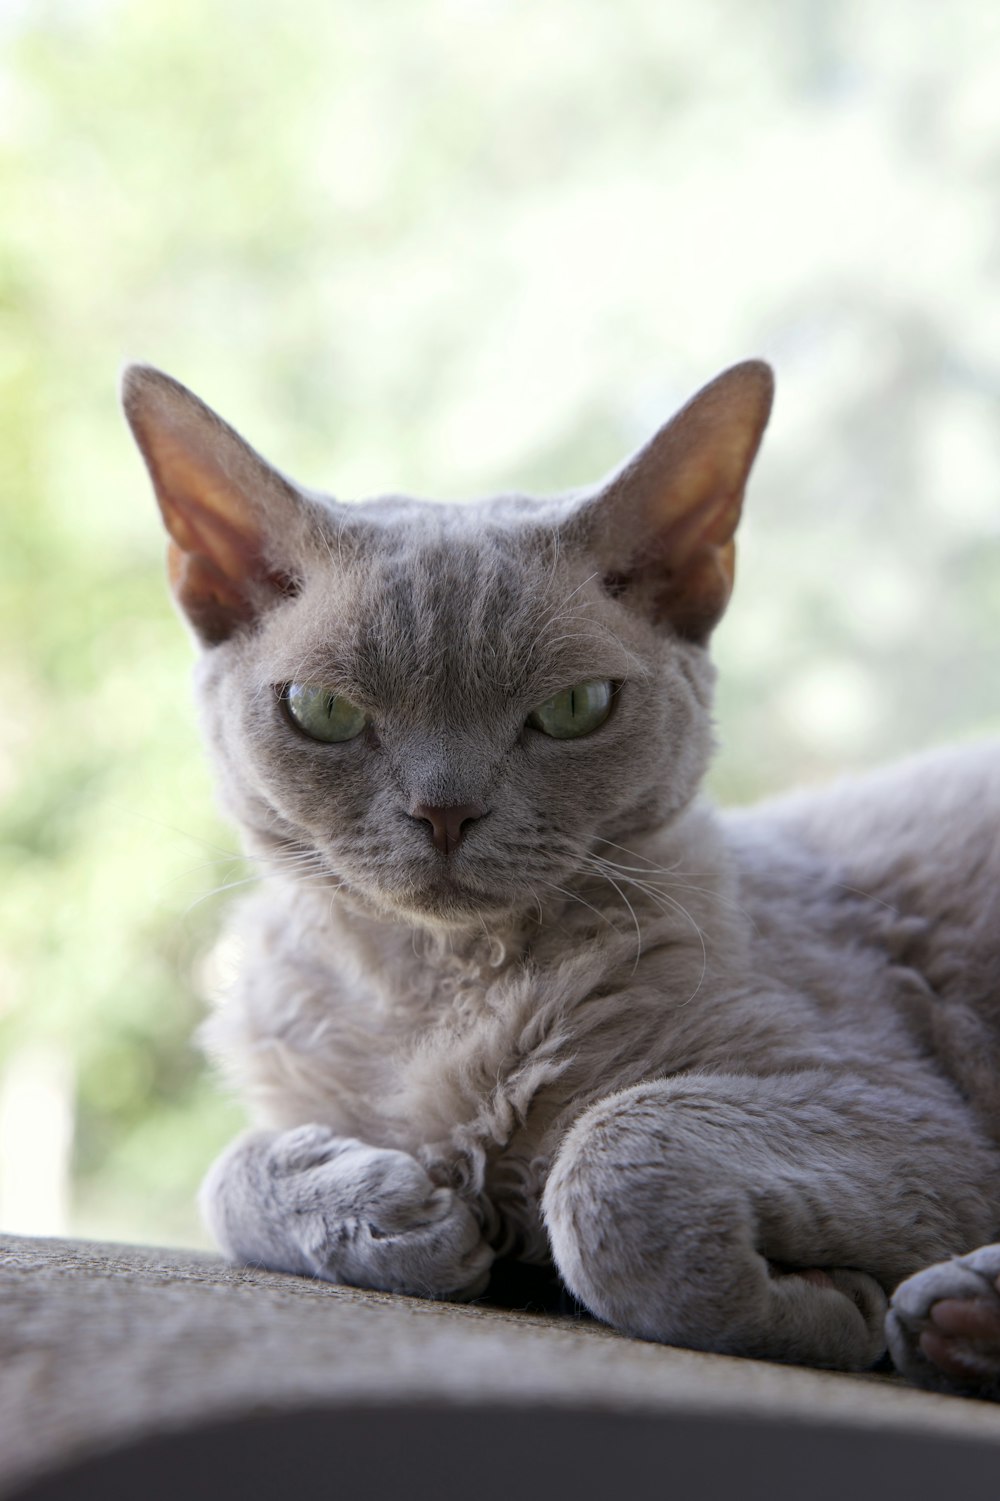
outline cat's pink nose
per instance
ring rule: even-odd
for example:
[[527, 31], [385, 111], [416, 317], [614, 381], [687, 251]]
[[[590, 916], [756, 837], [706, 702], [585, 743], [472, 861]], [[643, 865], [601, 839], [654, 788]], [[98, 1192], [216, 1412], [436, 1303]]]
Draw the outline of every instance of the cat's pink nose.
[[431, 827], [433, 843], [438, 850], [446, 856], [450, 856], [457, 848], [468, 826], [485, 815], [489, 810], [482, 804], [468, 804], [440, 807], [420, 803], [413, 806], [409, 813], [412, 818], [427, 822]]

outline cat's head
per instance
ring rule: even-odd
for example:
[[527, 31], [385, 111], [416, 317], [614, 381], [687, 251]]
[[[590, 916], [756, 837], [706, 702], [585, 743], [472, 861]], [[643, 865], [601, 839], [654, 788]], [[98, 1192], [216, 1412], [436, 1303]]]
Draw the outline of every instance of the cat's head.
[[705, 647], [732, 589], [735, 533], [748, 474], [769, 415], [773, 381], [767, 365], [747, 361], [710, 383], [611, 478], [593, 489], [543, 501], [513, 495], [467, 505], [444, 505], [394, 497], [348, 504], [301, 489], [273, 468], [188, 390], [157, 370], [133, 365], [124, 374], [124, 408], [149, 470], [170, 539], [168, 557], [172, 590], [203, 648], [197, 679], [204, 724], [227, 806], [242, 823], [251, 848], [314, 880], [325, 873], [365, 910], [407, 921], [455, 925], [527, 912], [575, 879], [590, 853], [671, 819], [692, 800], [710, 755], [712, 671]]

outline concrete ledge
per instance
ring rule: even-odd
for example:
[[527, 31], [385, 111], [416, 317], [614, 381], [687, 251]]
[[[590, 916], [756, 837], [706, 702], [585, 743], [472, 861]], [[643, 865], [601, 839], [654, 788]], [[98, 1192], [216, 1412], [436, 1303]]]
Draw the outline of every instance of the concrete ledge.
[[644, 1496], [782, 1498], [866, 1497], [904, 1486], [908, 1497], [998, 1495], [1000, 1486], [1000, 1406], [912, 1391], [889, 1378], [848, 1376], [707, 1355], [636, 1342], [592, 1322], [488, 1307], [444, 1305], [336, 1287], [290, 1276], [232, 1268], [209, 1255], [0, 1236], [0, 1495], [58, 1501], [84, 1496], [160, 1498], [287, 1498], [302, 1484], [312, 1496], [365, 1497], [499, 1498]]

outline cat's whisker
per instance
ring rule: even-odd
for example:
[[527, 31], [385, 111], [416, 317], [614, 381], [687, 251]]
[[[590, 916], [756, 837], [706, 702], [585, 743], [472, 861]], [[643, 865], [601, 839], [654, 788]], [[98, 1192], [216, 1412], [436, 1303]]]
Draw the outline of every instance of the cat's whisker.
[[[574, 596], [598, 575], [598, 571], [594, 571], [570, 592], [562, 602], [545, 613], [535, 623], [534, 634], [527, 655], [532, 657], [544, 639], [547, 647], [551, 644], [546, 638], [546, 632], [553, 623], [564, 618], [570, 619], [574, 616], [566, 616], [566, 610]], [[601, 627], [602, 623], [594, 620], [589, 615], [581, 614], [578, 618], [585, 621], [588, 625]], [[577, 637], [572, 639], [594, 639]]]
[[742, 916], [752, 929], [755, 935], [759, 935], [759, 929], [748, 908], [719, 892], [708, 888], [685, 883], [671, 883], [670, 890], [684, 892], [693, 892], [706, 897], [720, 905]]
[[229, 882], [215, 887], [193, 899], [184, 910], [184, 917], [188, 917], [196, 908], [212, 898], [237, 889], [262, 882], [267, 879], [266, 875], [258, 873], [250, 877], [233, 882]]
[[189, 879], [205, 871], [221, 866], [232, 869], [242, 863], [241, 857], [220, 857], [213, 860], [205, 861], [193, 866], [187, 867], [166, 878], [166, 885], [169, 886]]
[[594, 858], [600, 859], [602, 863], [609, 868], [619, 870], [626, 873], [637, 873], [645, 876], [664, 875], [672, 874], [676, 867], [666, 867], [662, 868], [649, 865], [630, 865], [620, 862], [610, 860], [606, 857], [594, 855]]
[[709, 888], [697, 886], [687, 882], [672, 881], [668, 884], [647, 879], [651, 875], [656, 873], [641, 867], [626, 866], [616, 862], [604, 861], [602, 857], [593, 857], [602, 861], [602, 866], [624, 876], [633, 874], [643, 879], [649, 888], [660, 891], [686, 891], [699, 893], [720, 904], [728, 906], [732, 910], [741, 912], [748, 916], [745, 909], [721, 893]]
[[[743, 916], [756, 934], [759, 930], [748, 909], [731, 898], [712, 888], [696, 885], [687, 880], [680, 882], [671, 882], [670, 890], [696, 892], [725, 907]], [[605, 861], [612, 868], [623, 872], [627, 871], [645, 875], [663, 874], [670, 875], [678, 874], [682, 876], [689, 874], [683, 871], [679, 861], [668, 867], [655, 866], [651, 861], [644, 867], [627, 866], [619, 862], [608, 861], [607, 857], [594, 855], [595, 858]], [[599, 838], [598, 842], [606, 844], [638, 859], [646, 859], [641, 854], [608, 840]]]
[[884, 908], [898, 918], [901, 914], [899, 906], [879, 898], [861, 888], [853, 886], [843, 882], [834, 882], [835, 887], [846, 892], [860, 896]]
[[299, 850], [278, 851], [253, 858], [264, 864], [268, 864], [278, 867], [293, 867], [305, 864], [322, 864], [322, 857], [318, 851], [306, 848]]
[[634, 908], [622, 889], [607, 871], [597, 870], [597, 874], [609, 883], [616, 891], [629, 912], [636, 930], [636, 956], [632, 973], [634, 974], [642, 954], [642, 930]]
[[217, 894], [259, 881], [263, 881], [281, 873], [303, 873], [307, 875], [320, 872], [319, 857], [312, 852], [303, 851], [286, 854], [258, 855], [247, 853], [225, 854], [186, 868], [168, 878], [168, 885], [186, 881], [204, 871], [220, 866], [233, 870], [243, 867], [257, 867], [252, 873], [238, 880], [227, 880], [197, 897], [185, 911], [189, 914], [193, 907]]
[[658, 866], [640, 853], [601, 836], [593, 836], [596, 842], [618, 850], [628, 855], [634, 859], [642, 861], [652, 872], [661, 873], [672, 873], [679, 869], [680, 861], [675, 862], [672, 866]]
[[298, 882], [315, 875], [325, 875], [329, 873], [323, 862], [304, 860], [300, 862], [261, 860], [259, 864], [259, 873], [262, 878], [276, 878], [280, 876], [289, 877]]
[[580, 904], [591, 911], [615, 931], [620, 931], [608, 915], [595, 907], [578, 893], [560, 886], [544, 878], [539, 878], [541, 883], [565, 897]]
[[[706, 887], [686, 883], [678, 889], [700, 892], [711, 897], [747, 918], [755, 932], [759, 931], [746, 908], [718, 892]], [[898, 906], [884, 900], [864, 889], [844, 882], [834, 882], [837, 888], [864, 898], [899, 916]], [[618, 850], [640, 860], [648, 860], [640, 853], [600, 836], [594, 836], [597, 842]], [[669, 867], [657, 867], [649, 860], [648, 865], [649, 873], [676, 874], [683, 876], [691, 873], [681, 870], [679, 861]], [[799, 879], [812, 879], [816, 885], [826, 885], [825, 874], [804, 872]], [[619, 869], [639, 869], [618, 865]]]
[[[561, 636], [546, 639], [546, 647], [550, 649], [557, 645], [569, 642], [582, 642], [586, 645], [594, 645], [594, 630], [609, 636], [622, 654], [623, 668], [621, 679], [622, 684], [630, 680], [634, 671], [641, 678], [645, 678], [649, 675], [617, 634], [605, 621], [595, 620], [587, 616], [579, 616], [580, 620], [585, 622], [591, 628], [589, 632], [568, 633]], [[540, 633], [535, 643], [542, 638]], [[568, 620], [577, 618], [569, 615]]]
[[542, 629], [554, 620], [559, 618], [574, 597], [594, 579], [599, 576], [599, 570], [594, 570], [579, 584], [544, 616], [540, 624]]
[[[690, 1004], [696, 997], [702, 988], [707, 972], [708, 965], [707, 958], [707, 947], [705, 933], [691, 912], [680, 902], [668, 894], [663, 893], [663, 899], [669, 908], [683, 916], [691, 925], [698, 940], [701, 952], [701, 969], [698, 981], [694, 989], [686, 999], [678, 1004], [684, 1006]], [[657, 900], [653, 893], [649, 892], [650, 899]]]
[[122, 812], [162, 830], [201, 845], [208, 849], [217, 851], [221, 857], [236, 859], [245, 858], [241, 852], [228, 850], [223, 846], [196, 833], [180, 827], [112, 797], [108, 801], [108, 807], [116, 807]]
[[[220, 887], [213, 887], [213, 890], [224, 890], [230, 883], [230, 874], [235, 874], [239, 866], [235, 860], [210, 860], [202, 865], [196, 865], [172, 875], [168, 875], [164, 882], [164, 890], [169, 890], [173, 887], [188, 883], [203, 872], [208, 871], [215, 865], [221, 865], [226, 867], [221, 873], [225, 884]], [[261, 876], [255, 873], [254, 877], [248, 877], [248, 880], [256, 880]]]
[[318, 852], [307, 849], [299, 850], [278, 851], [262, 855], [245, 854], [234, 858], [231, 864], [246, 863], [258, 867], [250, 876], [215, 887], [197, 899], [196, 904], [219, 892], [254, 883], [290, 876], [300, 885], [319, 880], [325, 882], [333, 878]]
[[343, 554], [343, 542], [344, 534], [347, 524], [347, 512], [341, 512], [339, 519], [336, 538], [337, 542], [337, 560], [340, 566], [343, 566], [344, 559]]
[[674, 909], [682, 911], [684, 915], [693, 921], [690, 913], [670, 892], [698, 888], [689, 888], [673, 884], [669, 888], [661, 883], [649, 881], [634, 875], [628, 874], [622, 869], [595, 856], [585, 857], [586, 864], [596, 873], [607, 877], [609, 870], [614, 872], [618, 879], [644, 893], [659, 906], [665, 903]]
[[[691, 995], [681, 1005], [688, 1005], [700, 991], [707, 972], [707, 946], [704, 932], [693, 915], [686, 907], [667, 892], [631, 877], [621, 876], [624, 882], [633, 886], [663, 911], [673, 911], [683, 916], [693, 929], [701, 948], [702, 966], [699, 981]], [[611, 879], [597, 864], [590, 867], [597, 875], [603, 875], [605, 879]], [[599, 861], [600, 857], [591, 857]]]
[[[277, 879], [286, 872], [279, 870], [269, 870], [265, 869], [243, 878], [216, 886], [198, 896], [185, 909], [185, 916], [189, 915], [195, 908], [214, 897], [227, 892]], [[301, 886], [316, 884], [326, 886], [331, 880], [336, 881], [336, 877], [320, 868], [296, 876], [296, 883]], [[339, 890], [343, 882], [337, 881], [333, 891]]]
[[[669, 892], [675, 890], [697, 889], [671, 882], [669, 886], [661, 882], [649, 880], [646, 872], [607, 861], [602, 857], [590, 853], [584, 855], [583, 859], [586, 865], [601, 874], [612, 872], [620, 879], [651, 894], [669, 898]], [[707, 895], [715, 895], [709, 891]]]

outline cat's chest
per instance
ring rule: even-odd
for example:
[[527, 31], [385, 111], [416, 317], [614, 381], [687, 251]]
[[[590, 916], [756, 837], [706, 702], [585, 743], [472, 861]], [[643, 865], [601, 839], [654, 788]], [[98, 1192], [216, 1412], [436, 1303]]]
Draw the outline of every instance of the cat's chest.
[[[887, 964], [876, 943], [862, 940], [848, 962], [843, 931], [814, 912], [810, 924], [781, 920], [788, 910], [773, 892], [755, 892], [756, 922], [731, 905], [708, 904], [694, 921], [644, 933], [645, 947], [626, 929], [613, 929], [583, 942], [553, 943], [546, 954], [521, 954], [504, 963], [458, 961], [446, 952], [428, 956], [405, 946], [387, 956], [312, 942], [280, 924], [252, 935], [259, 947], [246, 955], [242, 990], [214, 1025], [208, 1043], [231, 1060], [261, 1123], [284, 1128], [314, 1121], [373, 1144], [407, 1149], [469, 1196], [484, 1195], [524, 1242], [537, 1232], [537, 1203], [549, 1158], [568, 1123], [598, 1097], [645, 1080], [694, 1069], [771, 1071], [871, 1053], [890, 1061], [898, 1041], [887, 1032], [868, 1038]], [[864, 1014], [855, 1016], [854, 993], [865, 996]]]
[[492, 1195], [519, 1200], [527, 1194], [567, 1122], [597, 1097], [651, 1077], [703, 1066], [731, 1053], [730, 1033], [739, 1034], [743, 1053], [765, 1052], [772, 1044], [770, 1020], [751, 1016], [753, 1000], [734, 990], [730, 965], [707, 953], [699, 935], [637, 952], [632, 937], [616, 934], [544, 958], [527, 957], [498, 970], [443, 965], [423, 984], [409, 972], [395, 994], [385, 982], [348, 988], [334, 975], [308, 998], [299, 992], [297, 1018], [283, 1039], [299, 1060], [299, 1098], [281, 1100], [283, 1115], [274, 1124], [294, 1124], [307, 1109], [339, 1131], [417, 1154], [462, 1189], [490, 1187]]

